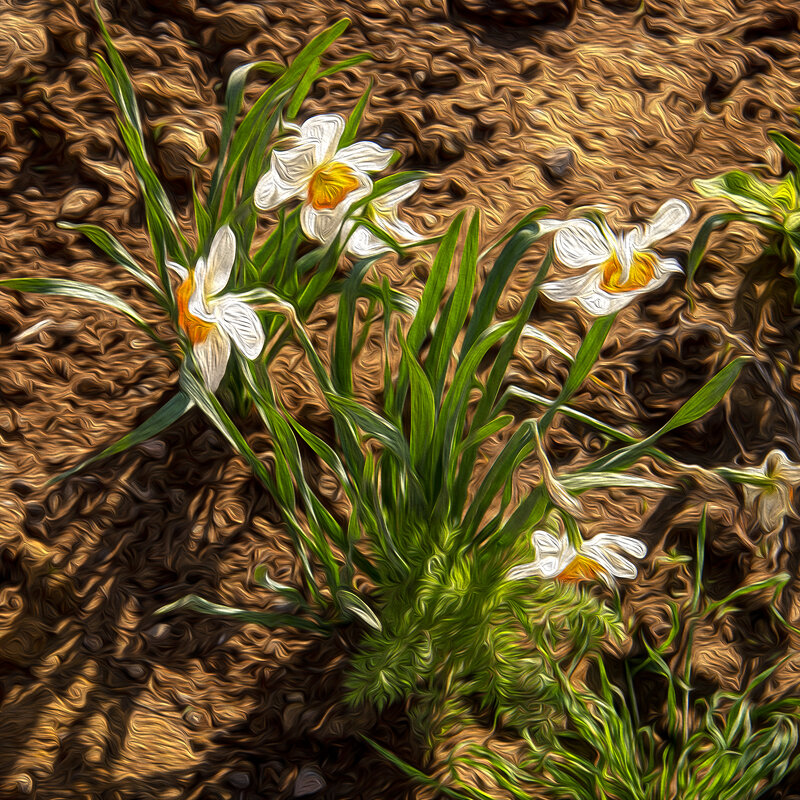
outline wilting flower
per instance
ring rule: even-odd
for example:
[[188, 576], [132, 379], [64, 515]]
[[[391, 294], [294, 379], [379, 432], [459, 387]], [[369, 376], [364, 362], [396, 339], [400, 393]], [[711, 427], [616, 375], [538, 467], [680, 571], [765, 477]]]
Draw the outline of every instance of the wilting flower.
[[547, 579], [556, 579], [563, 582], [575, 582], [600, 578], [612, 585], [614, 578], [633, 579], [637, 574], [637, 567], [620, 553], [620, 551], [636, 558], [643, 558], [647, 551], [645, 545], [635, 538], [616, 534], [599, 534], [588, 540], [582, 542], [579, 548], [574, 547], [564, 534], [558, 537], [548, 531], [538, 530], [531, 535], [536, 554], [535, 560], [512, 568], [506, 575], [509, 580], [519, 580], [534, 576]]
[[[398, 205], [418, 190], [421, 181], [417, 180], [396, 188], [376, 198], [369, 203], [363, 216], [402, 245], [422, 241], [425, 237], [416, 232], [412, 227], [398, 217]], [[388, 245], [365, 226], [359, 225], [347, 241], [346, 250], [359, 258], [370, 257], [389, 249]], [[341, 238], [346, 239], [356, 222], [353, 218], [344, 221]]]
[[677, 198], [664, 203], [648, 224], [623, 234], [614, 234], [602, 220], [577, 219], [563, 222], [544, 220], [540, 223], [544, 231], [557, 230], [554, 240], [555, 255], [561, 263], [570, 268], [591, 267], [578, 276], [546, 282], [540, 290], [553, 301], [577, 300], [593, 315], [605, 315], [619, 310], [638, 296], [663, 284], [671, 273], [683, 271], [675, 259], [663, 259], [650, 249], [654, 243], [678, 230], [690, 217], [690, 208]]
[[300, 216], [301, 228], [307, 236], [324, 244], [328, 243], [336, 236], [353, 204], [369, 195], [373, 185], [368, 173], [383, 170], [389, 165], [393, 152], [371, 142], [357, 142], [339, 150], [339, 143], [347, 123], [338, 113], [314, 116], [301, 125], [292, 139], [293, 145], [286, 149], [273, 151], [270, 168], [260, 179], [255, 189], [254, 200], [256, 207], [262, 210], [273, 209], [294, 198], [304, 199]]
[[779, 449], [772, 449], [759, 467], [744, 468], [736, 471], [741, 473], [743, 478], [748, 475], [760, 479], [757, 484], [744, 483], [743, 488], [746, 504], [755, 509], [761, 526], [767, 532], [774, 532], [782, 527], [786, 516], [794, 514], [793, 501], [794, 488], [800, 481], [800, 465], [793, 462]]
[[227, 284], [235, 261], [236, 249], [235, 235], [229, 226], [223, 226], [215, 235], [210, 248], [208, 260], [199, 257], [194, 270], [188, 271], [180, 265], [168, 261], [169, 267], [179, 274], [182, 280], [176, 292], [179, 325], [191, 342], [193, 354], [205, 384], [211, 392], [216, 391], [224, 374], [231, 353], [231, 340], [247, 359], [256, 359], [266, 343], [263, 328], [255, 311], [237, 295], [232, 293], [220, 294]]

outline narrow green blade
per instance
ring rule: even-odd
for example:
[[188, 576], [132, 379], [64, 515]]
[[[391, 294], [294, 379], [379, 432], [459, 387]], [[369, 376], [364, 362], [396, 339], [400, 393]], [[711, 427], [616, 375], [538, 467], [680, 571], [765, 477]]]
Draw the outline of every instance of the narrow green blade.
[[37, 294], [68, 297], [110, 307], [128, 317], [156, 341], [161, 344], [161, 340], [149, 324], [129, 305], [116, 295], [103, 289], [80, 282], [66, 279], [42, 278], [17, 278], [0, 280], [0, 288], [9, 289]]
[[133, 431], [127, 434], [115, 443], [107, 447], [97, 454], [86, 459], [76, 466], [50, 479], [46, 485], [50, 485], [59, 482], [84, 469], [88, 466], [107, 457], [120, 453], [152, 438], [170, 426], [186, 413], [193, 406], [193, 402], [184, 392], [179, 392], [157, 411]]

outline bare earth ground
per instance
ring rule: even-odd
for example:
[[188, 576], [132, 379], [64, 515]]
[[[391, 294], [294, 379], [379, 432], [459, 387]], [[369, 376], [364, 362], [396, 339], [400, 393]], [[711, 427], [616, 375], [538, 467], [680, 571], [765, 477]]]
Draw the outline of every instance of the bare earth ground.
[[[290, 797], [300, 773], [308, 789], [322, 775], [327, 798], [393, 798], [414, 790], [359, 740], [362, 732], [416, 759], [401, 708], [378, 717], [342, 706], [340, 685], [355, 630], [326, 641], [186, 614], [157, 619], [154, 609], [189, 592], [258, 611], [271, 601], [252, 581], [254, 566], [267, 561], [277, 579], [292, 580], [295, 567], [275, 511], [245, 467], [197, 415], [187, 418], [159, 438], [53, 488], [45, 480], [131, 429], [168, 398], [176, 380], [168, 361], [134, 327], [91, 306], [8, 294], [0, 305], [0, 797], [145, 799]], [[545, 202], [559, 215], [576, 206], [605, 204], [624, 222], [649, 215], [669, 196], [689, 200], [696, 215], [663, 252], [681, 258], [709, 206], [692, 193], [691, 180], [735, 167], [780, 170], [779, 154], [766, 138], [768, 128], [791, 128], [791, 111], [800, 97], [800, 40], [797, 3], [756, 0], [577, 0], [394, 0], [196, 3], [192, 0], [103, 4], [161, 150], [161, 167], [187, 230], [191, 171], [207, 180], [218, 143], [221, 82], [235, 66], [254, 59], [287, 59], [321, 28], [346, 15], [354, 23], [332, 52], [342, 58], [368, 48], [377, 60], [318, 88], [306, 112], [349, 110], [372, 76], [376, 85], [363, 134], [402, 151], [402, 166], [437, 172], [409, 208], [413, 222], [437, 232], [462, 208], [482, 207], [487, 238]], [[54, 226], [58, 219], [83, 219], [111, 228], [134, 254], [147, 261], [141, 204], [116, 132], [112, 106], [90, 61], [100, 42], [87, 2], [32, 1], [0, 4], [0, 269], [7, 276], [76, 277], [121, 293], [157, 324], [159, 315], [129, 278], [77, 237]], [[791, 281], [761, 259], [753, 233], [734, 229], [715, 239], [694, 310], [677, 281], [620, 316], [595, 378], [577, 399], [580, 407], [643, 433], [655, 430], [688, 396], [736, 353], [756, 356], [726, 403], [708, 417], [662, 442], [669, 453], [705, 465], [759, 463], [774, 444], [798, 461], [798, 318], [791, 306]], [[596, 501], [594, 530], [641, 532], [651, 550], [640, 581], [627, 588], [626, 607], [657, 635], [666, 625], [665, 599], [687, 596], [686, 572], [664, 560], [667, 549], [691, 553], [703, 502], [711, 504], [707, 575], [714, 597], [783, 569], [794, 575], [781, 604], [791, 623], [800, 623], [800, 587], [792, 526], [780, 541], [764, 542], [735, 490], [683, 481], [680, 491], [643, 500], [619, 493]], [[758, 596], [729, 622], [705, 631], [696, 666], [709, 686], [735, 686], [768, 656], [797, 648], [795, 637], [777, 629]], [[297, 354], [287, 350], [273, 374], [289, 376], [283, 400], [304, 419], [324, 419]], [[530, 388], [550, 393], [566, 365], [528, 342], [520, 352], [513, 379]], [[541, 302], [533, 321], [573, 349], [587, 321], [576, 311]], [[579, 461], [599, 443], [587, 430], [562, 422], [549, 442], [559, 465]], [[385, 266], [396, 287], [418, 293], [425, 261]], [[537, 262], [534, 257], [520, 267], [502, 313], [517, 307]], [[800, 663], [788, 662], [768, 691], [797, 694]], [[312, 325], [322, 348], [333, 307], [321, 308]], [[369, 349], [361, 366], [364, 388], [374, 381]], [[800, 797], [790, 779], [774, 797]]]

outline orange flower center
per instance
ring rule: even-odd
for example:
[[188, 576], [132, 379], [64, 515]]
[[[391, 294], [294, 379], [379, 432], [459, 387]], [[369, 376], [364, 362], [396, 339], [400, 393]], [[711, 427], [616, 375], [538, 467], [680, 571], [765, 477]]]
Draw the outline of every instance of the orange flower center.
[[179, 286], [176, 293], [179, 325], [184, 330], [191, 342], [195, 345], [202, 343], [213, 328], [213, 324], [202, 320], [190, 313], [188, 306], [189, 300], [195, 289], [194, 273], [190, 272], [188, 277]]
[[314, 209], [333, 209], [352, 191], [357, 188], [359, 184], [354, 169], [340, 162], [329, 162], [316, 170], [313, 174], [309, 183], [308, 192], [308, 200]]
[[600, 564], [589, 558], [578, 554], [562, 572], [557, 575], [557, 580], [567, 583], [576, 583], [582, 580], [593, 580], [600, 576], [604, 571]]
[[627, 278], [623, 280], [623, 268], [615, 253], [602, 265], [602, 276], [600, 285], [603, 290], [610, 293], [619, 293], [644, 288], [655, 278], [655, 258], [651, 254], [635, 252], [633, 256]]

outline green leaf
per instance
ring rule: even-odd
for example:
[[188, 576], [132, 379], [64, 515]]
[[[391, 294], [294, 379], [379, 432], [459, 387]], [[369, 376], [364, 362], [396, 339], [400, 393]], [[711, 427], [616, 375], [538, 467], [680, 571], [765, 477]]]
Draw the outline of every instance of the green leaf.
[[196, 227], [198, 236], [197, 247], [199, 251], [204, 248], [205, 244], [209, 241], [212, 233], [211, 229], [212, 225], [210, 216], [200, 200], [196, 190], [194, 175], [192, 176], [192, 185], [193, 203]]
[[346, 613], [354, 617], [359, 619], [370, 627], [378, 631], [382, 630], [381, 622], [374, 612], [363, 599], [351, 591], [343, 589], [340, 589], [336, 594], [339, 604]]
[[783, 134], [777, 131], [769, 131], [768, 135], [771, 140], [776, 143], [783, 153], [786, 158], [796, 169], [800, 169], [800, 148]]
[[319, 58], [315, 58], [311, 62], [300, 80], [296, 88], [288, 105], [286, 115], [290, 120], [295, 118], [302, 104], [306, 98], [316, 78], [320, 63]]
[[115, 237], [100, 227], [89, 224], [75, 224], [63, 221], [58, 221], [57, 226], [62, 229], [78, 231], [83, 234], [112, 259], [149, 288], [159, 301], [163, 303], [166, 301], [162, 290], [149, 274], [142, 268], [134, 258]]
[[703, 259], [711, 233], [715, 230], [727, 226], [730, 222], [739, 221], [748, 222], [772, 230], [780, 230], [780, 226], [776, 224], [773, 218], [737, 212], [728, 212], [714, 215], [705, 220], [698, 232], [693, 243], [687, 260], [686, 279], [687, 291], [692, 291], [694, 284], [694, 277]]
[[476, 430], [472, 431], [466, 439], [457, 446], [454, 455], [456, 458], [465, 450], [480, 446], [485, 441], [501, 431], [514, 421], [514, 417], [509, 414], [505, 415], [501, 415], [482, 426]]
[[[470, 428], [482, 426], [492, 419], [499, 411], [494, 405], [502, 385], [506, 379], [508, 367], [515, 352], [519, 338], [538, 298], [539, 286], [545, 279], [552, 261], [552, 252], [548, 251], [524, 300], [520, 309], [513, 319], [513, 325], [496, 355], [475, 412], [469, 424]], [[458, 474], [452, 485], [453, 507], [460, 508], [465, 504], [477, 454], [477, 447], [473, 446], [465, 449], [458, 470]], [[522, 253], [514, 244], [519, 240], [528, 240], [528, 231], [520, 231], [510, 240], [505, 253], [511, 258], [515, 253], [521, 257]], [[503, 264], [502, 270], [507, 272], [507, 265]]]
[[486, 279], [477, 301], [463, 340], [459, 360], [463, 360], [466, 354], [481, 334], [489, 325], [496, 311], [500, 297], [513, 269], [533, 242], [539, 238], [539, 233], [524, 227], [514, 235], [505, 246]]
[[60, 296], [82, 300], [110, 307], [128, 317], [158, 343], [164, 344], [152, 328], [135, 310], [116, 295], [103, 289], [76, 281], [65, 279], [37, 278], [0, 279], [0, 288], [3, 288], [43, 295]]
[[242, 105], [246, 80], [250, 72], [254, 70], [267, 72], [273, 74], [281, 74], [285, 71], [281, 65], [267, 61], [259, 61], [242, 65], [233, 70], [229, 78], [226, 92], [219, 157], [213, 173], [208, 195], [209, 199], [216, 196], [226, 154], [234, 124]]
[[256, 567], [254, 571], [253, 579], [256, 584], [280, 595], [297, 604], [301, 607], [305, 607], [305, 600], [300, 592], [295, 588], [286, 584], [281, 583], [272, 579], [267, 566], [262, 564]]
[[400, 430], [374, 412], [353, 400], [330, 393], [326, 393], [329, 405], [335, 410], [347, 417], [357, 425], [369, 436], [373, 437], [383, 445], [406, 465], [411, 466], [410, 450], [407, 443]]
[[344, 283], [340, 297], [334, 341], [334, 348], [331, 369], [331, 377], [336, 391], [346, 395], [353, 395], [352, 363], [353, 359], [353, 348], [352, 343], [356, 313], [356, 307], [363, 278], [378, 256], [361, 260], [355, 264]]
[[125, 451], [152, 438], [170, 426], [180, 418], [192, 407], [193, 401], [182, 392], [179, 392], [133, 431], [127, 434], [115, 443], [107, 447], [97, 454], [86, 459], [76, 466], [48, 480], [48, 486], [61, 481], [82, 470], [94, 463], [108, 457]]
[[725, 396], [737, 379], [744, 365], [752, 359], [744, 356], [736, 359], [725, 367], [687, 401], [666, 424], [653, 434], [642, 441], [632, 444], [598, 460], [581, 471], [607, 471], [624, 469], [633, 463], [643, 454], [662, 436], [680, 426], [692, 423], [706, 414]]
[[425, 366], [435, 390], [437, 402], [441, 397], [445, 382], [448, 365], [452, 356], [457, 337], [469, 312], [476, 276], [480, 228], [480, 212], [476, 212], [472, 218], [468, 230], [456, 285], [448, 300], [436, 327]]
[[409, 764], [392, 752], [384, 748], [362, 733], [361, 737], [366, 741], [391, 764], [398, 768], [402, 773], [424, 785], [441, 792], [454, 800], [474, 800], [474, 796], [467, 794], [462, 794], [445, 785]]
[[[440, 245], [425, 284], [417, 313], [409, 328], [407, 342], [409, 350], [414, 353], [418, 353], [437, 313], [446, 284], [464, 215], [463, 210], [454, 219]], [[404, 405], [409, 376], [407, 369], [401, 364], [396, 386], [394, 414], [399, 415]]]
[[770, 186], [751, 175], [739, 170], [735, 170], [710, 179], [694, 180], [693, 185], [700, 195], [707, 197], [722, 197], [728, 199], [744, 211], [750, 213], [769, 215], [775, 209], [775, 204]]
[[398, 324], [398, 336], [401, 346], [404, 360], [410, 372], [411, 390], [410, 443], [411, 460], [414, 467], [420, 475], [424, 474], [423, 466], [430, 456], [429, 448], [433, 435], [436, 413], [433, 391], [426, 375], [407, 343]]
[[[93, 0], [93, 8], [101, 30], [101, 34], [113, 69], [113, 78], [111, 82], [104, 76], [109, 87], [116, 96], [117, 102], [120, 108], [141, 133], [141, 120], [135, 95], [131, 81], [123, 62], [111, 38], [101, 14], [98, 0]], [[107, 73], [112, 74], [112, 70], [106, 67]]]
[[480, 253], [478, 261], [482, 261], [487, 255], [509, 239], [513, 237], [523, 229], [529, 227], [536, 231], [541, 235], [537, 220], [546, 213], [550, 211], [549, 207], [545, 206], [540, 206], [527, 214], [514, 226], [505, 234], [482, 252]]
[[462, 529], [466, 542], [470, 540], [498, 493], [510, 478], [520, 461], [535, 448], [534, 422], [527, 421], [521, 425], [495, 458], [477, 490], [474, 498], [463, 518]]
[[367, 89], [363, 92], [358, 102], [349, 116], [339, 144], [340, 147], [348, 146], [354, 142], [374, 84], [374, 79], [370, 78]]
[[464, 216], [463, 210], [454, 219], [437, 251], [420, 300], [419, 309], [408, 331], [408, 346], [414, 352], [418, 352], [438, 310], [447, 281], [447, 277], [450, 273], [450, 268], [458, 241], [458, 236]]
[[328, 630], [329, 626], [319, 621], [313, 621], [297, 616], [264, 612], [254, 612], [211, 602], [196, 595], [190, 594], [174, 602], [163, 606], [156, 610], [156, 614], [168, 614], [180, 610], [186, 609], [209, 615], [228, 617], [242, 622], [259, 624], [269, 628], [281, 628], [292, 627], [305, 630], [318, 631]]
[[616, 318], [616, 312], [596, 319], [580, 347], [560, 392], [543, 416], [539, 424], [540, 431], [544, 432], [556, 414], [560, 406], [567, 402], [570, 398], [581, 386], [595, 364], [609, 332]]
[[616, 487], [627, 488], [669, 490], [675, 488], [669, 485], [645, 478], [627, 474], [614, 472], [587, 472], [572, 475], [558, 476], [559, 483], [570, 492], [577, 493], [596, 488], [612, 488]]
[[573, 355], [568, 351], [558, 342], [552, 337], [540, 329], [530, 324], [525, 324], [522, 330], [522, 334], [520, 338], [527, 337], [543, 343], [552, 350], [560, 355], [571, 364], [574, 360]]
[[333, 75], [369, 60], [373, 60], [373, 55], [367, 52], [363, 52], [350, 57], [334, 64], [326, 68], [320, 72], [317, 78], [320, 79]]
[[274, 484], [264, 464], [252, 450], [244, 437], [225, 411], [217, 399], [186, 367], [184, 362], [184, 367], [181, 371], [180, 379], [181, 387], [238, 453], [246, 460], [256, 476], [272, 493], [276, 493]]

